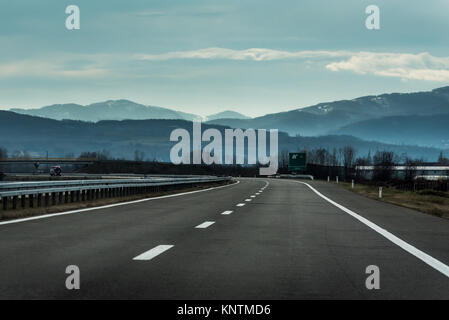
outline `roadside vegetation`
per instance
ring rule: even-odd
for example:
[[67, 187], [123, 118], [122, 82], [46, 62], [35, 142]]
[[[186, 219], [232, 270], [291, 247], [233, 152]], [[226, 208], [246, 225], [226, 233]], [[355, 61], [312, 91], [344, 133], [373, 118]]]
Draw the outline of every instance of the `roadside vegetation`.
[[449, 219], [449, 192], [436, 191], [434, 190], [406, 191], [400, 190], [392, 186], [383, 186], [382, 197], [383, 198], [379, 199], [379, 186], [372, 184], [355, 184], [354, 190], [351, 187], [351, 183], [346, 183], [344, 182], [340, 185], [351, 191], [370, 198], [405, 207], [436, 216]]

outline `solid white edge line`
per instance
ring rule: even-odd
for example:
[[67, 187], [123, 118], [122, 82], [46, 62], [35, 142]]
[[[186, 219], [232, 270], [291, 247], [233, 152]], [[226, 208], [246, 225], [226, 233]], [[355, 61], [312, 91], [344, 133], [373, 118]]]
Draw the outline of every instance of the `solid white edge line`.
[[148, 261], [154, 258], [164, 252], [172, 248], [175, 245], [159, 245], [155, 247], [133, 258], [133, 260], [146, 261]]
[[52, 214], [48, 214], [18, 219], [8, 221], [0, 222], [0, 226], [5, 225], [19, 223], [28, 221], [44, 219], [54, 217], [67, 215], [77, 213], [81, 213], [89, 211], [105, 209], [120, 206], [155, 200], [168, 198], [181, 196], [191, 194], [208, 191], [219, 189], [227, 187], [234, 186], [240, 183], [240, 181], [236, 181], [238, 182], [222, 186], [199, 190], [169, 195], [147, 198], [125, 202], [116, 203], [97, 207], [86, 208], [57, 213]]
[[202, 229], [203, 229], [207, 228], [215, 223], [215, 221], [206, 221], [201, 224], [196, 226], [195, 228]]
[[296, 182], [305, 185], [308, 187], [319, 196], [336, 207], [350, 215], [356, 219], [381, 235], [404, 250], [411, 254], [436, 270], [449, 277], [449, 267], [440, 261], [427, 254], [399, 238], [388, 231], [380, 227], [374, 223], [345, 207], [341, 205], [322, 194], [310, 185], [306, 183], [302, 182]]
[[221, 213], [223, 215], [229, 215], [233, 213], [233, 211], [232, 210], [228, 210]]

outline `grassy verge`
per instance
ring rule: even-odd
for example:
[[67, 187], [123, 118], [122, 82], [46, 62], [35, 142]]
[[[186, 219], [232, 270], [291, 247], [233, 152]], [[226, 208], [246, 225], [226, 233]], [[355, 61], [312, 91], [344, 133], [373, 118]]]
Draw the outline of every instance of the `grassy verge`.
[[383, 195], [381, 199], [379, 199], [379, 190], [378, 186], [361, 184], [356, 184], [353, 190], [350, 183], [341, 183], [340, 185], [349, 190], [364, 196], [374, 199], [413, 209], [429, 214], [445, 218], [449, 218], [449, 193], [429, 190], [424, 190], [416, 192], [402, 191], [392, 187], [383, 187]]
[[89, 201], [58, 204], [54, 206], [28, 208], [30, 207], [22, 208], [18, 207], [16, 210], [12, 210], [11, 205], [8, 211], [3, 211], [0, 205], [0, 220], [8, 220], [54, 213], [86, 208], [101, 206], [115, 203], [126, 202], [140, 199], [156, 197], [165, 195], [174, 194], [205, 189], [234, 183], [236, 181], [229, 181], [231, 182], [208, 183], [200, 184], [190, 188], [185, 188], [176, 190], [155, 192], [144, 194], [112, 198], [106, 198]]

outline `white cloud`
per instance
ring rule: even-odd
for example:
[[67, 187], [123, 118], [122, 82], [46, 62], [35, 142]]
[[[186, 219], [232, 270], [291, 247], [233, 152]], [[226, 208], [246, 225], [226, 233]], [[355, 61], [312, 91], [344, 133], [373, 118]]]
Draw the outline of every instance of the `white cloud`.
[[325, 66], [327, 69], [335, 72], [342, 71], [351, 71], [360, 74], [371, 74], [379, 76], [391, 77], [395, 77], [403, 79], [444, 82], [449, 80], [449, 57], [437, 57], [433, 56], [428, 53], [413, 54], [403, 53], [383, 53], [362, 52], [358, 53], [354, 53], [348, 60], [331, 63]]
[[300, 59], [319, 58], [330, 58], [345, 57], [349, 56], [349, 52], [343, 51], [298, 51], [294, 52], [275, 50], [263, 48], [254, 48], [243, 50], [237, 50], [222, 48], [208, 48], [196, 50], [171, 52], [153, 55], [151, 54], [141, 54], [136, 56], [138, 59], [143, 60], [160, 61], [176, 59], [214, 59], [237, 60], [244, 60], [265, 61], [300, 58]]
[[385, 53], [317, 50], [291, 51], [274, 50], [265, 48], [254, 48], [243, 50], [237, 50], [222, 48], [208, 48], [199, 50], [171, 52], [159, 54], [139, 54], [132, 56], [124, 54], [114, 55], [96, 54], [92, 55], [82, 54], [61, 54], [51, 59], [51, 58], [16, 61], [0, 64], [0, 77], [47, 77], [76, 78], [91, 78], [125, 74], [129, 76], [134, 74], [136, 70], [133, 66], [132, 62], [137, 60], [142, 61], [165, 61], [177, 59], [227, 60], [260, 62], [293, 59], [301, 60], [303, 64], [309, 67], [315, 65], [321, 66], [326, 69], [333, 72], [352, 72], [364, 75], [373, 75], [383, 77], [393, 77], [405, 80], [414, 80], [444, 82], [449, 81], [449, 57], [435, 57], [428, 53], [413, 54], [409, 53]]
[[428, 81], [434, 81], [443, 82], [449, 80], [449, 57], [436, 57], [426, 53], [413, 54], [405, 53], [386, 53], [364, 52], [336, 51], [316, 50], [318, 51], [285, 51], [262, 48], [254, 48], [243, 50], [235, 50], [223, 48], [208, 48], [199, 50], [171, 52], [159, 54], [141, 54], [136, 56], [137, 60], [162, 61], [176, 59], [206, 59], [239, 60], [268, 61], [288, 59], [298, 59], [319, 60], [321, 59], [332, 60], [344, 58], [347, 60], [331, 62], [326, 65], [326, 69], [334, 72], [343, 71], [351, 71], [360, 74], [371, 74], [379, 76]]
[[[71, 78], [86, 78], [101, 77], [108, 74], [108, 70], [103, 67], [99, 61], [101, 57], [81, 55], [69, 55], [63, 58], [59, 57], [59, 58], [40, 60], [42, 59], [30, 60], [23, 60], [0, 64], [0, 77], [51, 77], [56, 78], [60, 77]], [[70, 63], [79, 59], [88, 59], [90, 60], [80, 67], [76, 67], [70, 66]]]

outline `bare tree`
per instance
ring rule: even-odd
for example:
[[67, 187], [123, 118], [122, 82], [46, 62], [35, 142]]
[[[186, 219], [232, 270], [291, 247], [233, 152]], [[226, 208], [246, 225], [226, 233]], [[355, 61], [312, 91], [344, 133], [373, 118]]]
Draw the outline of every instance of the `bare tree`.
[[109, 160], [111, 159], [110, 152], [108, 150], [104, 149], [102, 151], [98, 152], [97, 159], [100, 160]]
[[0, 159], [4, 159], [8, 158], [8, 152], [6, 148], [0, 147]]
[[377, 151], [373, 158], [374, 167], [374, 171], [373, 176], [374, 180], [383, 181], [387, 181], [392, 179], [393, 175], [393, 169], [395, 164], [394, 162], [395, 156], [394, 152], [390, 151]]
[[87, 159], [106, 160], [111, 160], [112, 158], [109, 151], [105, 149], [101, 150], [103, 151], [93, 152], [89, 152], [91, 151], [86, 152], [82, 152], [78, 158], [81, 159]]
[[444, 156], [442, 151], [441, 151], [439, 156], [438, 159], [438, 163], [441, 164], [445, 165], [449, 164], [449, 159]]
[[339, 162], [337, 156], [337, 152], [336, 148], [333, 148], [333, 151], [330, 157], [330, 162], [331, 166], [338, 166], [339, 164]]
[[139, 150], [135, 150], [134, 155], [134, 160], [137, 161], [143, 161], [145, 157], [145, 153]]
[[345, 146], [343, 150], [343, 164], [345, 168], [352, 168], [354, 164], [355, 154], [355, 149], [351, 146]]
[[325, 165], [326, 163], [327, 154], [327, 150], [323, 148], [320, 148], [316, 150], [316, 163], [320, 165]]
[[421, 165], [424, 161], [419, 159], [413, 159], [406, 156], [405, 159], [404, 163], [405, 167], [404, 174], [404, 179], [407, 181], [413, 180], [417, 173], [417, 166]]
[[280, 154], [280, 164], [279, 162], [280, 169], [287, 169], [288, 165], [289, 158], [289, 154], [288, 150], [282, 150]]
[[79, 156], [78, 158], [81, 159], [97, 159], [97, 153], [95, 152], [82, 152]]
[[345, 180], [351, 177], [352, 177], [352, 169], [354, 165], [355, 155], [355, 149], [351, 146], [345, 146], [343, 149], [343, 162], [344, 170]]

